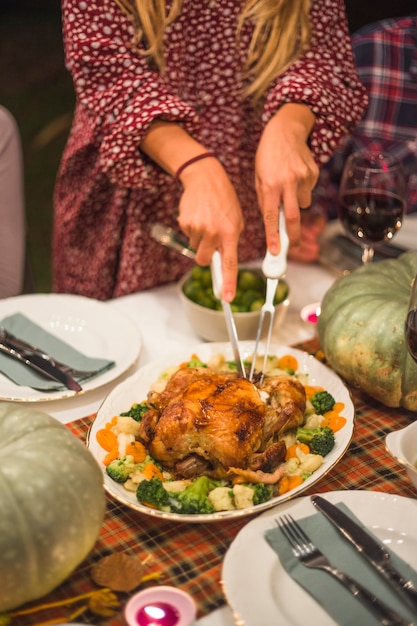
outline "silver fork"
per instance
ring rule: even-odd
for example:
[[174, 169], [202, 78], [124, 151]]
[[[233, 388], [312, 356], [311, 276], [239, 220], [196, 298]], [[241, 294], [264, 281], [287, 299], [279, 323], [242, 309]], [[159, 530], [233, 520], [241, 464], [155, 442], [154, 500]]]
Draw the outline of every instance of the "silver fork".
[[323, 570], [335, 578], [358, 600], [371, 611], [383, 626], [413, 626], [413, 623], [408, 621], [395, 612], [381, 601], [377, 597], [348, 575], [332, 565], [329, 561], [313, 543], [298, 523], [289, 515], [285, 514], [280, 518], [275, 520], [290, 545], [295, 557], [299, 559], [303, 565], [309, 568]]
[[267, 279], [265, 302], [261, 308], [255, 344], [249, 376], [249, 380], [252, 382], [256, 363], [256, 359], [260, 340], [266, 315], [269, 315], [269, 322], [263, 362], [261, 372], [260, 383], [263, 380], [272, 332], [275, 313], [274, 299], [279, 280], [284, 275], [287, 265], [287, 253], [289, 244], [289, 240], [287, 232], [284, 212], [281, 207], [280, 216], [280, 225], [279, 229], [280, 239], [280, 252], [276, 255], [272, 255], [268, 250], [262, 264], [262, 270], [264, 275]]

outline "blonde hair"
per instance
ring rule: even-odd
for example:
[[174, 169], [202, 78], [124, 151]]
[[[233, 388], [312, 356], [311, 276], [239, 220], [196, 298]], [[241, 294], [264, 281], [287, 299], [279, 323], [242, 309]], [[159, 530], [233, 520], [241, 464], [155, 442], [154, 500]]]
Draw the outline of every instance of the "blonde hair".
[[[245, 93], [256, 101], [260, 99], [270, 83], [280, 74], [287, 69], [292, 62], [308, 49], [311, 36], [311, 29], [309, 16], [310, 0], [247, 0], [240, 18], [237, 31], [239, 37], [246, 23], [252, 23], [254, 28], [248, 52], [246, 71], [248, 82]], [[135, 32], [135, 43], [141, 41], [144, 47], [142, 54], [148, 57], [162, 73], [165, 69], [164, 44], [165, 28], [174, 21], [181, 12], [183, 0], [174, 0], [167, 15], [165, 0], [114, 0], [118, 5], [133, 21]]]

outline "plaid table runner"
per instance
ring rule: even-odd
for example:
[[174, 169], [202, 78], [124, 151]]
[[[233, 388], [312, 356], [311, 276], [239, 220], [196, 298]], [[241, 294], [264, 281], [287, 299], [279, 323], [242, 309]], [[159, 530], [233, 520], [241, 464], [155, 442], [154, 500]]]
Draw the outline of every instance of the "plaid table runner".
[[[142, 561], [150, 557], [149, 572], [156, 571], [161, 572], [161, 584], [177, 586], [191, 594], [198, 606], [198, 617], [205, 615], [226, 602], [221, 587], [221, 568], [223, 558], [231, 542], [243, 526], [255, 516], [209, 524], [196, 524], [171, 522], [140, 514], [108, 498], [106, 516], [98, 541], [88, 557], [61, 586], [42, 599], [42, 603], [53, 602], [91, 591], [95, 586], [90, 577], [90, 569], [99, 558], [118, 551], [138, 555]], [[357, 390], [351, 389], [352, 398], [356, 412], [355, 432], [349, 449], [340, 462], [324, 477], [303, 495], [333, 490], [356, 489], [380, 491], [415, 498], [416, 494], [404, 472], [385, 450], [384, 442], [385, 436], [389, 431], [403, 427], [415, 419], [415, 415], [402, 409], [390, 409], [369, 398]], [[100, 619], [85, 612], [77, 621], [98, 626], [121, 626], [125, 623], [121, 612], [130, 594], [118, 593], [121, 609], [118, 615], [109, 619]], [[50, 609], [43, 617], [41, 613], [13, 619], [12, 625], [28, 626], [68, 615], [69, 608]], [[89, 416], [67, 425], [77, 437], [84, 440], [94, 417]], [[296, 346], [311, 353], [316, 353], [317, 345], [315, 340]]]

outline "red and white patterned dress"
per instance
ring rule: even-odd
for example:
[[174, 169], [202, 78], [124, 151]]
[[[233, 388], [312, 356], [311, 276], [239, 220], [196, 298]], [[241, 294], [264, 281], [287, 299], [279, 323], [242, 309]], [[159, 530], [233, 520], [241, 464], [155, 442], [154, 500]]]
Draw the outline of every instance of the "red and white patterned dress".
[[138, 291], [178, 279], [190, 267], [190, 261], [152, 241], [149, 235], [150, 225], [156, 221], [176, 227], [176, 213], [181, 190], [171, 177], [137, 148], [153, 120], [160, 117], [179, 123], [209, 150], [214, 151], [224, 166], [238, 194], [245, 219], [245, 229], [240, 240], [239, 261], [263, 257], [265, 250], [264, 230], [254, 188], [254, 156], [264, 124], [284, 102], [308, 103], [317, 118], [310, 140], [310, 146], [318, 164], [325, 163], [341, 139], [356, 125], [362, 114], [366, 98], [354, 66], [343, 1], [339, 0], [312, 0], [313, 39], [311, 49], [271, 85], [261, 106], [255, 109], [249, 100], [242, 97], [242, 74], [252, 29], [247, 25], [239, 42], [236, 38], [236, 25], [244, 0], [185, 0], [181, 14], [169, 27], [166, 34], [167, 70], [166, 77], [149, 68], [147, 61], [132, 48], [133, 25], [112, 0], [63, 0], [63, 30], [67, 66], [73, 77], [77, 99], [73, 124], [63, 156], [56, 184], [53, 246], [54, 290], [107, 299]]

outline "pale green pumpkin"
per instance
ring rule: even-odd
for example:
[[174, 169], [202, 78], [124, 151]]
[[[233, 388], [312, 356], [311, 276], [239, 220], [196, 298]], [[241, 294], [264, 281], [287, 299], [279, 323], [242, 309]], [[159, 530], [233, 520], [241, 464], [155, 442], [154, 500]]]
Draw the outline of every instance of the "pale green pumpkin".
[[29, 601], [38, 599], [48, 593], [65, 580], [90, 552], [97, 538], [103, 521], [105, 509], [105, 497], [101, 470], [90, 452], [66, 427], [50, 416], [32, 408], [0, 401], [0, 611], [9, 611]]
[[318, 325], [318, 335], [320, 343], [330, 366], [349, 383], [389, 407], [403, 407], [417, 412], [417, 367], [406, 349], [404, 329], [412, 282], [417, 272], [417, 252], [406, 252], [398, 258], [375, 262], [359, 268], [351, 273], [338, 279], [324, 295]]

